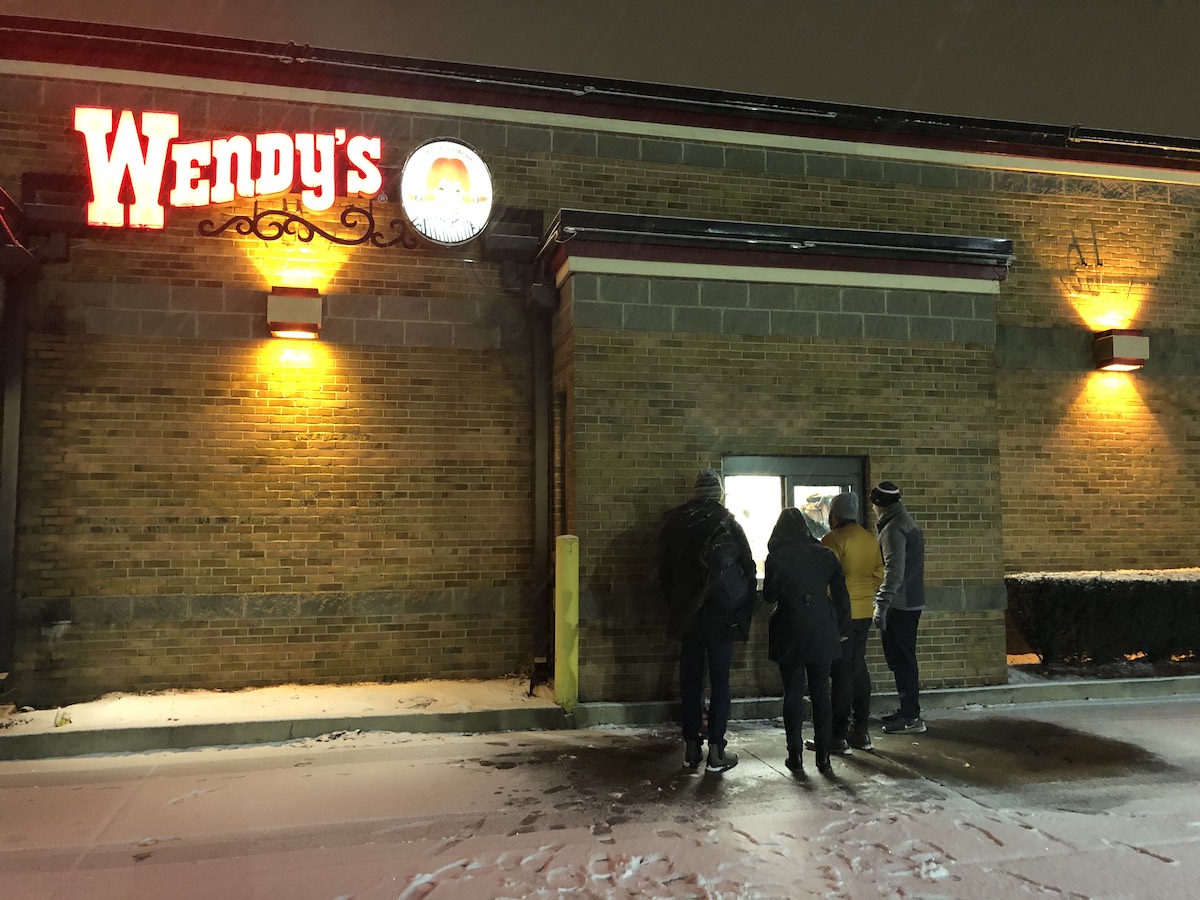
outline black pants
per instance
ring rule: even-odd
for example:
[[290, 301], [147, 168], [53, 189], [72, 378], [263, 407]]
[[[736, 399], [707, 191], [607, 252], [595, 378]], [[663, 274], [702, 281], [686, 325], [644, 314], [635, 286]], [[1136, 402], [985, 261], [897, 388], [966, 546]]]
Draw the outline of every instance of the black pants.
[[899, 610], [894, 608], [887, 611], [886, 626], [881, 634], [882, 644], [886, 662], [894, 676], [900, 711], [903, 716], [910, 719], [918, 718], [921, 713], [919, 697], [919, 675], [916, 648], [917, 633], [922, 611]]
[[869, 719], [872, 689], [872, 684], [866, 661], [866, 651], [871, 629], [871, 618], [851, 619], [848, 639], [842, 645], [842, 656], [834, 662], [831, 669], [832, 735], [835, 740], [846, 740], [852, 728], [858, 731], [866, 731]]
[[780, 670], [783, 686], [783, 715], [788, 755], [798, 756], [803, 748], [802, 726], [804, 713], [804, 698], [806, 681], [811, 702], [815, 744], [818, 753], [829, 751], [832, 731], [832, 707], [830, 693], [830, 662], [780, 663]]
[[704, 686], [706, 667], [710, 686], [710, 699], [707, 732], [709, 745], [724, 749], [725, 735], [731, 707], [730, 672], [734, 642], [731, 636], [715, 637], [707, 633], [702, 622], [696, 622], [681, 639], [679, 662], [682, 731], [684, 740], [701, 740]]

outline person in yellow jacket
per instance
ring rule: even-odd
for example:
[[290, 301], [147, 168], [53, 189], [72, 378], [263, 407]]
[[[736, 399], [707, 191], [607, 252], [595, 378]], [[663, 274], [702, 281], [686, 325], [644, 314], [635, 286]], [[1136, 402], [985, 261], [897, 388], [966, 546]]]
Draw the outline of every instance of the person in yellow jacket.
[[821, 544], [832, 550], [842, 565], [851, 604], [851, 622], [847, 638], [843, 641], [841, 657], [831, 667], [831, 687], [833, 712], [831, 753], [849, 755], [853, 749], [872, 750], [867, 726], [870, 712], [872, 685], [866, 662], [866, 648], [871, 629], [875, 594], [884, 577], [883, 559], [877, 538], [858, 523], [861, 505], [858, 496], [849, 491], [834, 496], [829, 508], [830, 532], [821, 539]]

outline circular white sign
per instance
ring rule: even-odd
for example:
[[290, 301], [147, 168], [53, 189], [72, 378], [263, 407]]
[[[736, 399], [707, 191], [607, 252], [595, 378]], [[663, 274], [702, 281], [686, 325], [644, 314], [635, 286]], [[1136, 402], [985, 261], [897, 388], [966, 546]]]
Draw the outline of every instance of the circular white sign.
[[405, 215], [416, 230], [430, 241], [445, 246], [454, 246], [471, 240], [480, 234], [487, 225], [493, 206], [493, 192], [491, 176], [487, 166], [473, 149], [457, 141], [436, 139], [419, 146], [407, 159], [401, 175], [401, 202]]

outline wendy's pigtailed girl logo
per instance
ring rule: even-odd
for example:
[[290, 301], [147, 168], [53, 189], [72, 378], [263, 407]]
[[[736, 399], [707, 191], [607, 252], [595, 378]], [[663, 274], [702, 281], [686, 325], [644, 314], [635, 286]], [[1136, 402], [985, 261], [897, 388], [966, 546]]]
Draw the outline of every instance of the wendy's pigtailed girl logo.
[[404, 167], [401, 180], [401, 200], [406, 216], [418, 232], [432, 242], [446, 246], [462, 244], [478, 236], [488, 224], [493, 204], [491, 173], [476, 152], [460, 142], [447, 140], [434, 140], [420, 146], [411, 154]]

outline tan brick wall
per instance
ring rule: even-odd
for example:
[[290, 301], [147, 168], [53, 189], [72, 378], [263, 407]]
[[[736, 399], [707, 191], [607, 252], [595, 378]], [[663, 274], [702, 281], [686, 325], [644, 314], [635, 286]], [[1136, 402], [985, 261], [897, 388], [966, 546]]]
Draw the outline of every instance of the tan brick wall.
[[199, 620], [173, 622], [71, 625], [56, 636], [53, 628], [22, 627], [19, 661], [22, 671], [35, 674], [38, 703], [49, 705], [69, 703], [115, 691], [133, 692], [161, 690], [168, 686], [181, 689], [235, 690], [247, 687], [292, 683], [346, 683], [454, 678], [492, 678], [517, 671], [527, 662], [530, 619], [527, 611], [499, 610], [494, 612], [451, 615], [441, 613]]
[[1142, 373], [1045, 373], [1021, 371], [1001, 373], [998, 409], [1004, 492], [1004, 559], [1007, 572], [1191, 567], [1197, 564], [1195, 494], [1200, 477], [1200, 399], [1195, 376], [1139, 377]]
[[[661, 618], [653, 612], [662, 605], [651, 599], [646, 616], [615, 619], [603, 618], [586, 627], [581, 657], [587, 660], [580, 686], [581, 696], [591, 700], [604, 699], [631, 702], [678, 697], [678, 644], [664, 637]], [[1002, 609], [977, 613], [928, 611], [922, 615], [917, 646], [922, 686], [926, 689], [1006, 683], [1005, 640], [1005, 618]], [[778, 667], [767, 658], [767, 606], [759, 604], [749, 642], [735, 646], [731, 675], [734, 697], [778, 696], [782, 692]], [[884, 661], [879, 638], [873, 634], [868, 641], [867, 659], [874, 695], [881, 698], [896, 694], [894, 680]]]
[[[480, 626], [495, 631], [531, 615], [522, 593], [530, 570], [529, 378], [515, 320], [504, 307], [498, 268], [464, 252], [361, 248], [328, 252], [324, 262], [332, 371], [304, 395], [272, 383], [261, 368], [257, 303], [287, 260], [303, 269], [305, 246], [195, 236], [201, 219], [251, 211], [245, 206], [174, 214], [165, 233], [101, 233], [72, 239], [70, 263], [47, 266], [30, 355], [19, 550], [20, 664], [59, 699], [75, 691], [182, 686], [190, 678], [229, 679], [187, 636], [221, 621], [219, 632], [304, 627], [348, 629], [318, 642], [367, 678], [432, 669], [416, 627], [428, 601], [454, 606], [435, 648], [472, 658], [480, 641], [495, 651], [461, 671], [494, 673], [516, 665], [508, 641], [461, 631], [499, 590], [514, 613]], [[930, 539], [930, 582], [946, 590], [997, 581], [1006, 570], [1195, 564], [1181, 536], [1198, 532], [1196, 367], [1146, 372], [1126, 381], [1137, 395], [1081, 402], [1091, 381], [1086, 360], [1049, 368], [997, 367], [989, 342], [829, 340], [573, 329], [562, 316], [555, 338], [556, 448], [555, 525], [580, 534], [591, 624], [584, 629], [585, 691], [596, 697], [670, 695], [670, 649], [660, 637], [644, 546], [661, 511], [685, 497], [695, 468], [726, 453], [866, 455], [874, 475], [902, 482]], [[180, 111], [187, 137], [338, 126], [382, 135], [393, 167], [423, 138], [457, 133], [484, 151], [505, 204], [553, 213], [561, 208], [1012, 238], [1017, 259], [993, 306], [994, 322], [1016, 330], [1053, 329], [1086, 335], [1115, 291], [1137, 324], [1171, 333], [1184, 348], [1200, 333], [1200, 250], [1194, 238], [1200, 192], [1179, 186], [890, 162], [818, 152], [667, 139], [83, 83], [0, 75], [0, 186], [17, 197], [24, 171], [82, 172], [82, 142], [70, 129], [70, 109], [79, 103]], [[921, 637], [926, 684], [996, 681], [1003, 629], [991, 610], [928, 613]], [[295, 662], [293, 641], [266, 641], [261, 668], [240, 678], [336, 679], [348, 670], [327, 660]], [[738, 662], [739, 691], [766, 691], [777, 678], [753, 649]], [[257, 607], [225, 612], [233, 596], [278, 594], [296, 606], [285, 616]], [[362, 603], [400, 636], [383, 640], [355, 615]], [[55, 644], [41, 627], [61, 613], [80, 621]], [[138, 649], [127, 666], [111, 661], [122, 633]], [[185, 679], [182, 647], [196, 659]], [[396, 210], [377, 203], [381, 222]]]
[[87, 596], [270, 591], [298, 587], [328, 591], [509, 585], [528, 574], [529, 373], [523, 358], [436, 349], [391, 349], [320, 345], [303, 348], [315, 356], [310, 364], [291, 367], [277, 363], [278, 344], [36, 337], [31, 344], [24, 437], [19, 594], [34, 596]]
[[[497, 676], [516, 669], [530, 655], [531, 557], [529, 370], [524, 356], [439, 349], [315, 345], [310, 365], [281, 366], [278, 343], [35, 335], [30, 342], [20, 504], [17, 588], [26, 645], [13, 678], [29, 677], [58, 696], [122, 688], [122, 672], [144, 687], [245, 683], [384, 677]], [[249, 656], [232, 624], [197, 621], [196, 608], [217, 616], [242, 597], [291, 591], [315, 599], [291, 621], [265, 621]], [[38, 627], [61, 620], [77, 622], [54, 654]], [[130, 659], [110, 659], [114, 634], [106, 617], [128, 627]], [[504, 618], [487, 615], [494, 598], [520, 593]], [[363, 596], [373, 597], [370, 623], [349, 616]], [[235, 666], [202, 676], [197, 671], [228, 655]], [[297, 651], [295, 643], [315, 643], [337, 660]], [[188, 648], [208, 647], [193, 663]], [[475, 599], [450, 610], [458, 595]]]
[[[999, 466], [995, 445], [994, 367], [988, 349], [912, 343], [895, 347], [877, 342], [633, 333], [574, 328], [576, 534], [581, 538], [581, 691], [592, 699], [644, 699], [660, 695], [671, 678], [674, 648], [665, 638], [651, 550], [662, 512], [687, 498], [695, 471], [725, 455], [855, 455], [869, 458], [872, 478], [891, 478], [904, 485], [908, 506], [926, 531], [927, 581], [932, 589], [998, 585], [1002, 577], [999, 517]], [[1004, 656], [1002, 614], [945, 611], [929, 617], [942, 625], [922, 636], [924, 674], [926, 685], [1003, 681], [997, 662]], [[746, 696], [776, 685], [778, 676], [765, 661], [765, 620], [759, 620], [763, 634], [738, 665], [735, 690]]]

